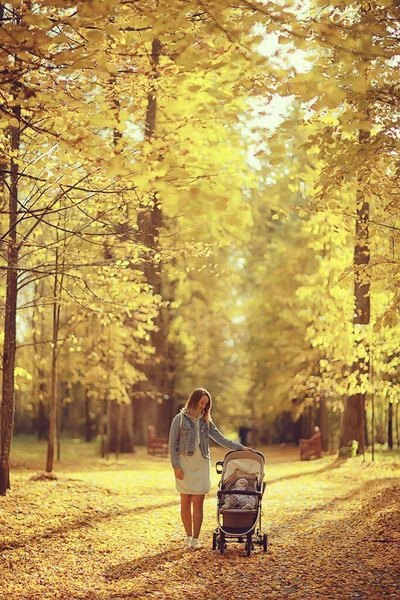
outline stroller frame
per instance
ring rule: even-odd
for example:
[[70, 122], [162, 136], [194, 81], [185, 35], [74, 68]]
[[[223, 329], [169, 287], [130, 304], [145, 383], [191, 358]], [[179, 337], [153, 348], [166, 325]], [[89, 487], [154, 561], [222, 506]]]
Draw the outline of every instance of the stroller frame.
[[[240, 450], [227, 452], [223, 461], [216, 462], [216, 472], [223, 475], [219, 484], [220, 488], [217, 493], [218, 499], [216, 517], [218, 526], [213, 533], [212, 548], [224, 554], [228, 542], [245, 543], [245, 551], [249, 557], [256, 544], [262, 546], [265, 553], [268, 548], [268, 535], [262, 532], [262, 498], [267, 484], [263, 481], [264, 473], [264, 455], [257, 451]], [[256, 491], [243, 491], [223, 489], [223, 477], [226, 472], [228, 463], [232, 460], [244, 460], [255, 460], [260, 466], [259, 471], [260, 475], [256, 479]], [[222, 509], [224, 497], [230, 494], [256, 496], [256, 506], [255, 510], [239, 509]], [[247, 475], [241, 474], [240, 478]]]

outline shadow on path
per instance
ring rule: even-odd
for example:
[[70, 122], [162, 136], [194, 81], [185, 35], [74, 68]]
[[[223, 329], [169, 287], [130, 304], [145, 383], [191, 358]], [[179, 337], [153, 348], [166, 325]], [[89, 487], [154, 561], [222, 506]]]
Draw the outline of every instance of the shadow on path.
[[56, 537], [83, 528], [90, 527], [97, 523], [101, 523], [118, 517], [146, 513], [151, 511], [180, 505], [180, 500], [156, 505], [137, 507], [131, 509], [99, 514], [89, 514], [75, 520], [74, 522], [62, 525], [64, 526], [48, 528], [45, 532], [37, 534], [33, 534], [24, 538], [9, 542], [0, 542], [0, 552], [23, 548], [31, 543]]
[[299, 525], [301, 529], [304, 523], [305, 523], [319, 514], [331, 511], [333, 509], [343, 506], [344, 508], [343, 513], [344, 517], [348, 519], [352, 518], [352, 513], [347, 510], [346, 502], [368, 492], [371, 493], [375, 493], [375, 489], [379, 490], [384, 483], [388, 487], [396, 485], [395, 480], [384, 477], [385, 478], [365, 482], [355, 489], [345, 495], [333, 498], [329, 502], [299, 511], [298, 515], [290, 518], [286, 523], [282, 523], [276, 526], [269, 528], [268, 533], [275, 533], [286, 529], [290, 529]]
[[347, 458], [337, 458], [334, 462], [318, 470], [301, 473], [297, 473], [290, 475], [278, 478], [272, 479], [265, 479], [266, 484], [271, 484], [283, 481], [285, 481], [311, 476], [315, 476], [338, 468], [347, 461]]
[[146, 556], [114, 566], [104, 572], [105, 577], [110, 580], [130, 579], [141, 573], [159, 571], [164, 564], [174, 562], [190, 551], [186, 548], [173, 548], [170, 547], [164, 551], [154, 555]]

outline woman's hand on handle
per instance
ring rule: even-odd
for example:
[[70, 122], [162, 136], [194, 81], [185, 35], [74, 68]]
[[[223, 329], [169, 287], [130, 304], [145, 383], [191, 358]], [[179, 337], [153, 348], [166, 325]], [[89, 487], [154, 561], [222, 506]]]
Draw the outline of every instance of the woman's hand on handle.
[[183, 480], [184, 476], [184, 473], [182, 468], [174, 468], [174, 472], [176, 479], [181, 480]]

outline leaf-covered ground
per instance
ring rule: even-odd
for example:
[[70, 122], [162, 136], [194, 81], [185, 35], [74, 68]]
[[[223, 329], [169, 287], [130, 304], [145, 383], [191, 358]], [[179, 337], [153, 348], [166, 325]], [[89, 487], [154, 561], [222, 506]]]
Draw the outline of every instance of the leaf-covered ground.
[[[267, 486], [263, 502], [263, 528], [269, 537], [269, 549], [266, 554], [257, 546], [251, 558], [245, 557], [244, 545], [230, 544], [223, 556], [211, 549], [212, 533], [215, 527], [215, 499], [218, 477], [213, 471], [213, 488], [205, 502], [205, 519], [201, 536], [203, 547], [196, 551], [185, 549], [179, 516], [179, 504], [168, 459], [148, 456], [140, 447], [134, 456], [107, 460], [96, 459], [94, 448], [78, 446], [67, 455], [57, 470], [58, 479], [54, 481], [32, 481], [31, 477], [43, 461], [37, 462], [44, 448], [33, 444], [29, 451], [15, 449], [11, 491], [0, 499], [0, 600], [88, 599], [95, 600], [151, 599], [160, 600], [203, 600], [291, 599], [295, 600], [400, 599], [400, 459], [381, 458], [374, 463], [359, 458], [339, 463], [333, 455], [307, 463], [299, 462], [297, 449], [265, 448]], [[224, 456], [224, 450], [213, 449], [213, 464]]]

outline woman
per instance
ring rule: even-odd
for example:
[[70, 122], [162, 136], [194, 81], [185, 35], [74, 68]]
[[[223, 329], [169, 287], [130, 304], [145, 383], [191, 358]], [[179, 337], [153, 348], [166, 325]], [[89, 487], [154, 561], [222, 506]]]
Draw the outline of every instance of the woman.
[[[203, 519], [203, 507], [204, 497], [211, 489], [209, 438], [221, 446], [233, 450], [248, 450], [248, 448], [223, 436], [211, 419], [211, 411], [212, 401], [210, 393], [203, 388], [197, 388], [191, 394], [185, 406], [179, 414], [175, 416], [171, 424], [169, 439], [169, 447], [172, 466], [174, 470], [177, 491], [181, 493], [181, 518], [187, 536], [185, 543], [189, 548], [200, 548], [199, 535]], [[193, 516], [191, 508], [193, 504]]]

